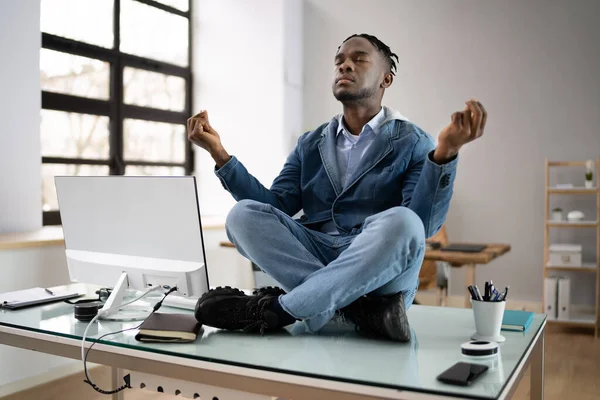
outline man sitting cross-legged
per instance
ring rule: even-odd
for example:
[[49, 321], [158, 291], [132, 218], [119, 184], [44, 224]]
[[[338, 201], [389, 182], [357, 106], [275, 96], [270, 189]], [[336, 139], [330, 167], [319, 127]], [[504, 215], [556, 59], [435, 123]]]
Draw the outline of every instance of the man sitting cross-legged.
[[[227, 217], [226, 226], [227, 235], [241, 253], [281, 284], [282, 289], [260, 290], [249, 296], [234, 288], [215, 288], [198, 300], [195, 317], [203, 324], [224, 329], [258, 331], [276, 330], [299, 320], [304, 321], [310, 331], [317, 332], [340, 310], [364, 332], [393, 340], [406, 341], [410, 339], [406, 310], [413, 301], [418, 285], [418, 277], [425, 250], [425, 239], [438, 231], [445, 220], [451, 197], [460, 147], [483, 135], [487, 114], [481, 103], [475, 100], [467, 101], [465, 109], [452, 114], [451, 121], [439, 134], [437, 147], [429, 135], [395, 111], [382, 105], [383, 92], [392, 84], [398, 58], [389, 47], [372, 35], [352, 35], [338, 49], [334, 57], [333, 95], [343, 105], [343, 113], [312, 131], [301, 136], [269, 190], [249, 173], [240, 161], [226, 152], [205, 110], [188, 120], [188, 139], [208, 151], [216, 163], [216, 175], [237, 201]], [[301, 210], [305, 213], [299, 220], [291, 218]]]

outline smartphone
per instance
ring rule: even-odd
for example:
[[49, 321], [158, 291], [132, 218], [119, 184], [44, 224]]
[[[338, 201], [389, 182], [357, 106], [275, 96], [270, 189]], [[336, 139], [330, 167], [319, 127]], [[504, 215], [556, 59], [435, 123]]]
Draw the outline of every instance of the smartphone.
[[462, 362], [458, 362], [440, 374], [437, 378], [439, 381], [450, 384], [463, 386], [467, 386], [471, 384], [482, 374], [488, 370], [488, 367], [485, 365]]

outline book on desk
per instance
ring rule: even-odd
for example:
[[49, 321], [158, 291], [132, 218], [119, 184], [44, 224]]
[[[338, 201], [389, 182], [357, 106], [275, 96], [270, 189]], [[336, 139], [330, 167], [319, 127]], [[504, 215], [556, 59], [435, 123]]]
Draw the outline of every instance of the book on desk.
[[157, 313], [153, 313], [141, 324], [138, 334], [136, 334], [135, 339], [142, 342], [182, 343], [191, 342], [195, 341], [202, 325], [197, 321], [193, 315], [183, 314]]
[[532, 312], [516, 310], [505, 310], [504, 313], [501, 329], [507, 331], [517, 331], [524, 332], [528, 329], [531, 324], [533, 320], [534, 313]]

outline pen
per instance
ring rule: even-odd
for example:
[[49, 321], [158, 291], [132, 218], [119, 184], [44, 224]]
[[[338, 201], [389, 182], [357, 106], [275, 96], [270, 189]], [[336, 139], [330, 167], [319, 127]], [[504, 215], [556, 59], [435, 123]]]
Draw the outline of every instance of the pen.
[[469, 287], [470, 294], [471, 292], [472, 299], [476, 301], [479, 300], [479, 297], [477, 292], [475, 286], [471, 285]]
[[507, 286], [505, 289], [503, 299], [501, 300], [505, 301], [506, 299], [507, 293], [508, 295], [508, 290], [510, 286]]
[[480, 292], [480, 291], [477, 285], [475, 285], [474, 288], [477, 298], [475, 298], [479, 301], [482, 301], [483, 300], [481, 295]]
[[469, 285], [468, 288], [467, 288], [471, 296], [472, 300], [476, 300], [474, 291], [472, 285]]
[[45, 288], [45, 290], [48, 294], [53, 295], [55, 294], [50, 290], [47, 288]]

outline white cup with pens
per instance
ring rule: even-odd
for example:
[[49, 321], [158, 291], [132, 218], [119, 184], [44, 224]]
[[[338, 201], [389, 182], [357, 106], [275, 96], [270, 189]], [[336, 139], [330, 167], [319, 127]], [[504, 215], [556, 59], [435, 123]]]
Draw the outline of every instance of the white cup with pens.
[[477, 340], [495, 342], [505, 342], [505, 337], [500, 334], [507, 296], [509, 287], [507, 286], [503, 292], [498, 292], [494, 286], [492, 281], [485, 283], [485, 288], [483, 296], [476, 285], [469, 286], [468, 289], [471, 295], [471, 300], [473, 311], [476, 331], [471, 338]]

